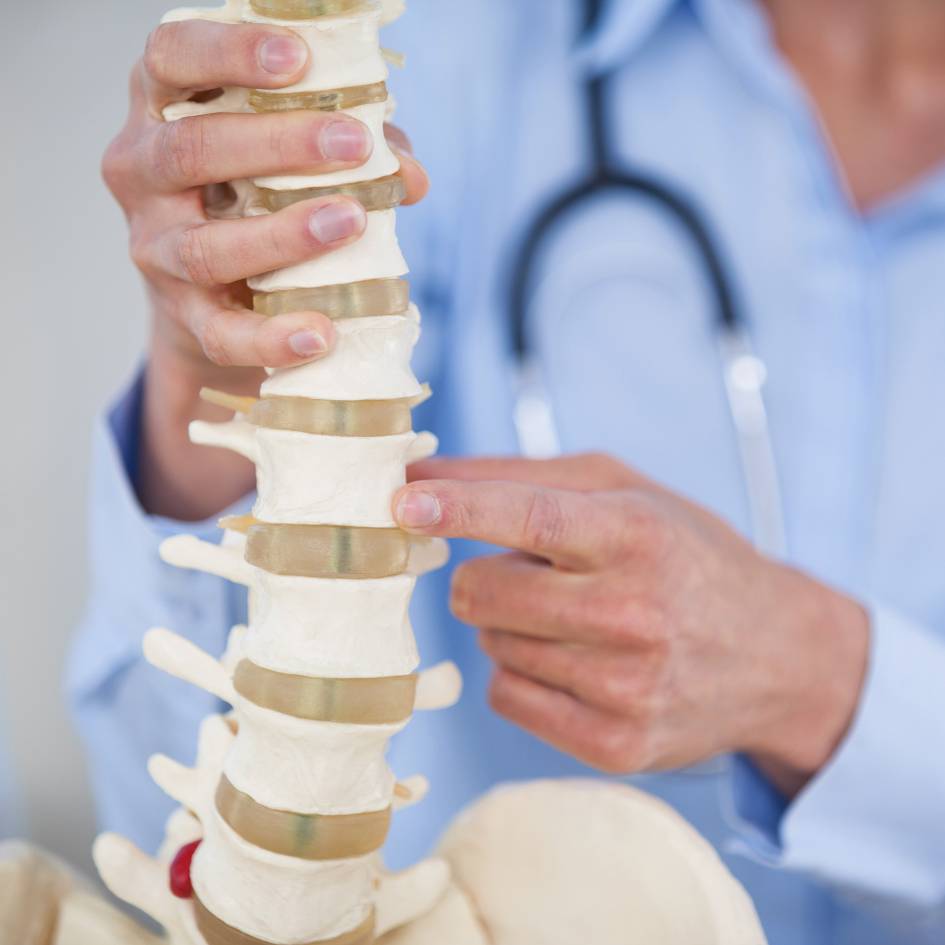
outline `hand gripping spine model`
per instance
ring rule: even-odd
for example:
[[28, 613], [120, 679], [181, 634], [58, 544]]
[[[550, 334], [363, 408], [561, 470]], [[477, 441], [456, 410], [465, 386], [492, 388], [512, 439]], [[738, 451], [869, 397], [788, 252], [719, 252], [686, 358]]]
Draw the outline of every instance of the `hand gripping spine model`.
[[149, 766], [155, 781], [183, 807], [169, 827], [168, 851], [184, 846], [175, 863], [177, 901], [154, 888], [153, 864], [115, 836], [99, 839], [95, 859], [112, 891], [148, 911], [181, 940], [218, 945], [368, 945], [379, 935], [429, 909], [447, 888], [448, 869], [434, 860], [398, 876], [385, 874], [378, 859], [394, 808], [420, 800], [426, 788], [422, 777], [397, 784], [384, 759], [388, 740], [405, 726], [414, 710], [444, 708], [459, 698], [460, 677], [451, 663], [417, 676], [418, 657], [407, 610], [417, 575], [445, 562], [445, 545], [412, 539], [395, 527], [390, 508], [393, 494], [405, 481], [406, 464], [435, 452], [436, 438], [412, 431], [411, 409], [427, 395], [408, 366], [421, 321], [404, 278], [408, 270], [395, 235], [395, 209], [405, 196], [397, 159], [385, 142], [384, 123], [390, 110], [379, 28], [401, 10], [374, 0], [235, 0], [219, 11], [176, 11], [169, 18], [206, 17], [289, 25], [310, 45], [312, 66], [303, 81], [283, 92], [228, 91], [214, 102], [170, 107], [168, 121], [211, 110], [342, 110], [366, 123], [375, 137], [372, 157], [355, 171], [235, 182], [243, 215], [273, 212], [294, 202], [342, 192], [360, 200], [369, 214], [361, 241], [325, 257], [265, 275], [250, 283], [259, 313], [316, 309], [337, 320], [338, 349], [324, 361], [271, 373], [257, 400], [208, 391], [205, 397], [235, 412], [227, 424], [192, 424], [193, 441], [233, 449], [257, 463], [258, 499], [251, 518], [226, 522], [224, 543], [215, 547], [181, 537], [162, 549], [168, 563], [210, 571], [250, 587], [250, 627], [233, 631], [227, 657], [220, 663], [168, 631], [154, 630], [144, 640], [150, 662], [211, 692], [233, 706], [233, 715], [205, 722], [195, 770], [159, 756]]

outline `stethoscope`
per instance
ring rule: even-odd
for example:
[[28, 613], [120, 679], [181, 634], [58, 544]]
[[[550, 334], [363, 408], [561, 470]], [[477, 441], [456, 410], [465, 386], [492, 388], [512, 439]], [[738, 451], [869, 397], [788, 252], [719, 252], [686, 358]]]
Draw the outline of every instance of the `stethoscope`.
[[[628, 194], [647, 201], [676, 223], [691, 244], [693, 254], [705, 273], [712, 301], [723, 380], [737, 441], [754, 542], [762, 552], [782, 559], [786, 554], [786, 534], [780, 488], [764, 397], [767, 374], [765, 364], [753, 350], [743, 313], [739, 311], [732, 282], [704, 218], [694, 202], [683, 193], [655, 177], [627, 168], [621, 169], [613, 157], [606, 119], [611, 73], [594, 76], [586, 81], [585, 95], [593, 164], [587, 177], [550, 199], [528, 228], [516, 258], [509, 298], [509, 318], [512, 350], [517, 364], [518, 386], [514, 420], [522, 454], [537, 459], [560, 454], [561, 448], [550, 400], [535, 353], [528, 340], [527, 311], [540, 251], [552, 233], [592, 199], [607, 193]], [[592, 30], [598, 20], [603, 0], [585, 0], [584, 31]]]

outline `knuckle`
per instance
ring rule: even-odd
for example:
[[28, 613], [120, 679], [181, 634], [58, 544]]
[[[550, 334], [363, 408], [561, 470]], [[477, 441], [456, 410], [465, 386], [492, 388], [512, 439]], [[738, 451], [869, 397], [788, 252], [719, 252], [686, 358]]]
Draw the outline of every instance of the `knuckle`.
[[559, 497], [548, 490], [538, 490], [532, 497], [524, 520], [522, 537], [526, 546], [541, 552], [553, 549], [559, 546], [566, 529], [566, 516]]
[[[286, 121], [284, 116], [269, 116], [268, 133], [266, 143], [274, 161], [278, 166], [288, 168], [293, 166], [299, 162], [294, 159], [295, 155], [296, 125]], [[320, 124], [315, 126], [314, 133], [306, 137], [311, 142], [310, 149], [315, 152]]]
[[660, 510], [644, 497], [640, 496], [633, 496], [630, 501], [630, 516], [634, 527], [648, 541], [662, 540], [669, 532], [667, 520]]
[[631, 615], [631, 624], [636, 638], [646, 644], [651, 659], [661, 664], [668, 660], [671, 641], [671, 621], [669, 615], [660, 607], [653, 604], [639, 606], [635, 615]]
[[656, 603], [647, 597], [619, 590], [615, 591], [610, 582], [604, 582], [603, 586], [584, 595], [579, 604], [580, 612], [572, 618], [579, 625], [587, 630], [591, 638], [605, 645], [619, 647], [632, 646], [636, 648], [644, 645], [652, 656], [663, 654], [669, 642], [669, 619], [664, 610]]
[[615, 619], [617, 629], [621, 637], [637, 640], [642, 631], [646, 630], [648, 636], [651, 620], [650, 608], [639, 598], [635, 596], [627, 596], [617, 604]]
[[624, 615], [624, 602], [615, 602], [609, 598], [606, 593], [596, 597], [591, 596], [584, 603], [582, 618], [582, 622], [589, 630], [593, 638], [605, 643], [619, 644], [623, 642], [628, 635]]
[[662, 652], [668, 642], [668, 623], [665, 615], [661, 608], [651, 601], [635, 596], [629, 596], [618, 605], [613, 626], [616, 641], [622, 643], [630, 643], [636, 646], [644, 645], [651, 657]]
[[594, 681], [594, 687], [603, 705], [612, 710], [621, 712], [627, 709], [631, 703], [631, 687], [627, 674], [622, 667], [612, 667], [598, 674]]
[[225, 338], [225, 318], [218, 312], [207, 319], [200, 330], [198, 339], [207, 358], [213, 363], [222, 367], [231, 366], [233, 362]]
[[475, 611], [473, 592], [474, 584], [472, 569], [468, 563], [458, 567], [454, 572], [451, 583], [450, 602], [451, 611], [459, 620], [466, 621], [473, 619]]
[[216, 285], [215, 268], [206, 225], [200, 224], [186, 229], [180, 235], [177, 245], [177, 254], [180, 267], [187, 279], [198, 286], [209, 287]]
[[283, 218], [274, 213], [269, 219], [269, 225], [266, 232], [266, 253], [271, 259], [281, 265], [286, 265], [295, 261], [300, 254], [295, 246], [296, 238], [296, 226], [290, 217]]
[[201, 169], [206, 166], [211, 150], [209, 123], [198, 117], [192, 117], [170, 122], [163, 124], [156, 138], [155, 168], [160, 178], [175, 186], [187, 186], [192, 184], [198, 179]]
[[591, 735], [590, 758], [593, 765], [605, 773], [613, 775], [622, 775], [640, 770], [642, 755], [639, 740], [631, 727], [619, 724], [601, 724]]
[[656, 719], [659, 715], [662, 702], [662, 689], [661, 674], [653, 667], [649, 667], [634, 680], [631, 699], [635, 716], [645, 724]]
[[384, 126], [384, 132], [387, 140], [398, 148], [412, 155], [414, 150], [411, 142], [405, 131], [399, 126], [387, 121]]
[[[441, 525], [447, 530], [457, 534], [470, 534], [476, 525], [476, 518], [466, 499], [457, 489], [444, 489], [441, 495], [444, 499], [442, 503], [442, 514]], [[468, 566], [473, 567], [476, 562], [470, 562]]]
[[602, 451], [586, 453], [583, 457], [583, 463], [602, 481], [615, 486], [623, 480], [624, 465], [613, 456]]
[[127, 150], [121, 136], [112, 141], [104, 153], [101, 163], [101, 175], [110, 192], [117, 197], [123, 191], [129, 168], [129, 159]]
[[503, 711], [504, 699], [503, 687], [500, 674], [494, 673], [490, 681], [487, 693], [487, 700], [489, 705], [492, 710], [501, 715]]
[[661, 561], [666, 557], [675, 545], [676, 533], [673, 525], [662, 510], [647, 497], [641, 494], [632, 492], [620, 498], [620, 519], [626, 541], [633, 553], [653, 561]]
[[129, 242], [129, 254], [133, 263], [140, 272], [147, 276], [155, 275], [157, 269], [154, 246], [152, 239], [137, 227], [132, 227]]
[[508, 717], [512, 709], [507, 678], [503, 672], [499, 671], [493, 674], [489, 687], [487, 696], [489, 705], [495, 712], [504, 717]]
[[168, 77], [168, 61], [172, 45], [171, 40], [172, 29], [169, 24], [164, 24], [153, 30], [147, 38], [143, 60], [143, 64], [146, 72], [155, 82], [164, 83]]
[[640, 605], [637, 599], [619, 590], [615, 591], [610, 581], [604, 581], [601, 585], [585, 594], [580, 603], [581, 612], [578, 616], [581, 625], [586, 628], [592, 638], [601, 643], [614, 646], [622, 646], [636, 639], [635, 631]]

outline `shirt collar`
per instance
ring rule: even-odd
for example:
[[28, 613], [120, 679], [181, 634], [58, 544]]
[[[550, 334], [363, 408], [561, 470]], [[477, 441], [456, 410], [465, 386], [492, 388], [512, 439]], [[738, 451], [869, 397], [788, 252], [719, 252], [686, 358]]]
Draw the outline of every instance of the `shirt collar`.
[[577, 44], [576, 57], [579, 66], [595, 75], [611, 71], [624, 62], [653, 34], [670, 11], [684, 2], [684, 0], [606, 0], [597, 28]]
[[757, 83], [760, 77], [766, 85], [779, 85], [778, 91], [783, 94], [783, 83], [772, 80], [772, 65], [780, 66], [770, 35], [767, 19], [755, 0], [605, 0], [599, 24], [592, 33], [578, 42], [575, 53], [578, 65], [594, 75], [615, 70], [650, 40], [671, 13], [680, 8], [688, 8], [716, 46], [744, 71], [749, 72]]
[[[604, 7], [597, 28], [575, 46], [577, 68], [593, 76], [618, 69], [651, 40], [672, 13], [682, 8], [688, 8], [705, 31], [710, 40], [753, 89], [792, 116], [804, 134], [819, 138], [820, 132], [805, 93], [781, 58], [771, 35], [769, 20], [757, 0], [604, 0]], [[945, 170], [944, 166], [907, 194], [892, 200], [875, 215], [897, 220], [933, 217], [937, 225], [945, 213]]]

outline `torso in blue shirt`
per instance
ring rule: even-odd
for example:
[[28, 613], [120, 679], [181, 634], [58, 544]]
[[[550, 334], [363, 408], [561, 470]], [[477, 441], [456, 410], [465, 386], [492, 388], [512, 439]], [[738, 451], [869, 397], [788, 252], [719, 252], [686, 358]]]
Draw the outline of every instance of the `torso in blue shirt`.
[[[756, 346], [769, 367], [767, 395], [793, 562], [863, 599], [881, 599], [926, 622], [945, 617], [945, 586], [929, 544], [928, 517], [942, 520], [945, 440], [934, 406], [945, 402], [945, 333], [939, 313], [945, 282], [945, 177], [930, 179], [914, 193], [864, 219], [853, 210], [806, 97], [773, 49], [758, 9], [737, 1], [612, 3], [596, 40], [574, 54], [581, 5], [563, 0], [466, 4], [415, 1], [392, 44], [409, 52], [410, 70], [393, 84], [401, 103], [400, 118], [431, 170], [434, 190], [428, 207], [403, 213], [400, 228], [427, 321], [417, 370], [434, 380], [437, 396], [430, 419], [449, 454], [515, 452], [507, 316], [510, 260], [525, 228], [546, 201], [585, 170], [589, 155], [580, 83], [584, 68], [614, 69], [611, 133], [622, 159], [683, 187], [707, 213], [737, 281]], [[748, 529], [747, 505], [713, 336], [711, 304], [699, 270], [671, 222], [630, 199], [601, 199], [549, 241], [530, 308], [530, 335], [541, 358], [564, 451], [606, 450]], [[489, 669], [469, 630], [452, 621], [445, 608], [446, 577], [423, 581], [413, 614], [425, 660], [452, 657], [463, 666], [468, 691], [458, 710], [421, 717], [396, 742], [392, 760], [399, 773], [430, 773], [435, 787], [424, 806], [398, 820], [393, 844], [399, 859], [418, 855], [460, 803], [502, 780], [582, 773], [580, 766], [493, 716], [484, 702]], [[875, 917], [801, 878], [731, 855], [727, 863], [750, 888], [774, 945], [846, 945], [927, 940], [877, 925]], [[725, 765], [706, 771], [641, 779], [689, 817], [724, 853], [734, 837], [725, 817]]]

